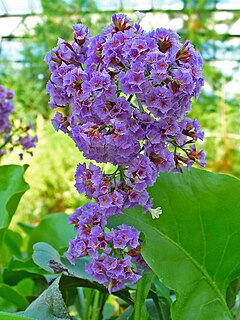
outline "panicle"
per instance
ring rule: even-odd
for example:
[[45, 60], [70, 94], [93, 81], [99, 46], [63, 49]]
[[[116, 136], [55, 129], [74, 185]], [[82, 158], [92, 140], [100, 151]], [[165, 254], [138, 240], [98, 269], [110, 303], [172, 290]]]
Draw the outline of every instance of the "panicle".
[[147, 33], [137, 24], [133, 24], [125, 14], [113, 14], [111, 23], [97, 37], [92, 37], [84, 25], [74, 25], [74, 39], [70, 44], [60, 38], [57, 47], [47, 54], [45, 59], [51, 72], [51, 78], [47, 86], [47, 91], [50, 96], [50, 107], [57, 110], [53, 122], [55, 129], [60, 130], [69, 135], [86, 158], [99, 163], [112, 163], [113, 172], [105, 174], [97, 165], [79, 164], [75, 176], [78, 193], [84, 192], [89, 199], [93, 199], [96, 203], [89, 209], [78, 209], [69, 220], [75, 225], [77, 236], [71, 241], [67, 256], [71, 262], [84, 255], [89, 255], [92, 259], [86, 270], [100, 283], [104, 284], [111, 292], [123, 288], [127, 282], [136, 282], [141, 274], [140, 268], [146, 268], [140, 254], [139, 232], [132, 227], [119, 226], [119, 230], [105, 231], [108, 216], [121, 214], [125, 209], [141, 205], [144, 211], [150, 210], [153, 218], [158, 218], [161, 209], [152, 209], [152, 203], [146, 188], [154, 184], [160, 171], [181, 171], [184, 164], [189, 169], [195, 161], [201, 166], [205, 165], [204, 152], [196, 150], [195, 142], [204, 138], [199, 122], [186, 117], [192, 106], [192, 97], [197, 98], [204, 81], [202, 74], [202, 58], [189, 41], [181, 44], [179, 35], [171, 30], [160, 28]]
[[18, 126], [13, 119], [12, 114], [14, 110], [14, 106], [12, 100], [15, 95], [13, 91], [7, 89], [0, 85], [0, 158], [9, 152], [13, 151], [16, 148], [21, 150], [19, 154], [21, 160], [23, 156], [23, 152], [27, 151], [28, 153], [32, 154], [32, 148], [36, 147], [36, 144], [38, 140], [37, 136], [33, 134], [33, 126], [31, 123], [27, 125], [23, 124], [21, 118]]

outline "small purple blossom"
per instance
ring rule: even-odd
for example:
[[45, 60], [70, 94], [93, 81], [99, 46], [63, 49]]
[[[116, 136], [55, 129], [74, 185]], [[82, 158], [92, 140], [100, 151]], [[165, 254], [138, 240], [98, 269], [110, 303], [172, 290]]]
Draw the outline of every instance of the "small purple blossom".
[[21, 118], [20, 121], [20, 125], [16, 126], [14, 121], [12, 115], [14, 108], [12, 101], [15, 95], [13, 91], [5, 89], [3, 86], [0, 86], [0, 159], [4, 155], [13, 150], [17, 148], [21, 150], [19, 154], [20, 159], [22, 159], [23, 155], [22, 151], [26, 151], [32, 155], [32, 148], [35, 148], [38, 140], [37, 136], [32, 134], [33, 129], [33, 125], [31, 123], [27, 126], [23, 125]]

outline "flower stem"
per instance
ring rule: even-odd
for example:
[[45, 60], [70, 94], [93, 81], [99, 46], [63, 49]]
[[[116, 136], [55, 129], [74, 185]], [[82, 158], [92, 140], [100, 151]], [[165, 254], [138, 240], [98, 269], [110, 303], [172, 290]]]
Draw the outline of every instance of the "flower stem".
[[147, 320], [149, 318], [146, 307], [145, 300], [147, 298], [151, 285], [154, 275], [152, 272], [144, 272], [139, 282], [138, 280], [137, 286], [135, 303], [134, 308], [134, 320], [139, 320], [139, 319], [143, 320]]

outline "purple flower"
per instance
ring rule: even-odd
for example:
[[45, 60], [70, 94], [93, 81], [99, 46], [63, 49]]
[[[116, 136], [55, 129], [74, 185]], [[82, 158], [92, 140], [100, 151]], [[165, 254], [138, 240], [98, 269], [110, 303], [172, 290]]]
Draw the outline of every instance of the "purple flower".
[[82, 24], [75, 24], [73, 25], [74, 33], [74, 38], [78, 45], [82, 45], [86, 40], [89, 36], [90, 35], [89, 32], [88, 28], [86, 27]]
[[14, 109], [14, 104], [13, 106], [12, 100], [15, 95], [13, 91], [5, 89], [3, 86], [0, 86], [0, 157], [10, 152], [16, 148], [21, 150], [19, 155], [21, 160], [23, 157], [22, 151], [26, 151], [32, 155], [32, 148], [35, 148], [38, 140], [37, 136], [32, 134], [33, 129], [33, 125], [31, 124], [24, 126], [21, 119], [20, 121], [20, 125], [16, 125], [14, 120], [12, 118], [12, 113]]
[[86, 244], [85, 242], [81, 240], [81, 238], [77, 236], [77, 237], [72, 240], [69, 242], [69, 246], [68, 250], [66, 254], [66, 256], [71, 263], [74, 264], [76, 259], [86, 255]]
[[[203, 133], [198, 121], [187, 118], [187, 114], [192, 108], [192, 97], [198, 97], [203, 81], [202, 70], [203, 62], [201, 56], [187, 40], [183, 45], [179, 42], [180, 36], [171, 30], [161, 28], [151, 32], [146, 32], [137, 24], [132, 24], [125, 14], [113, 14], [111, 23], [98, 36], [92, 37], [84, 25], [74, 25], [74, 40], [70, 43], [60, 39], [57, 46], [45, 58], [51, 72], [51, 79], [46, 87], [50, 97], [50, 105], [52, 109], [59, 108], [52, 122], [56, 130], [61, 130], [69, 135], [86, 158], [99, 163], [112, 163], [112, 169], [106, 172], [95, 164], [79, 164], [75, 176], [77, 190], [96, 202], [78, 208], [68, 220], [75, 225], [77, 237], [70, 245], [68, 256], [71, 261], [84, 254], [91, 256], [92, 260], [86, 267], [95, 280], [107, 287], [110, 293], [124, 288], [127, 282], [136, 282], [141, 276], [141, 270], [147, 267], [143, 260], [140, 250], [139, 233], [135, 228], [123, 225], [117, 229], [107, 232], [105, 228], [109, 216], [122, 214], [125, 209], [141, 205], [144, 211], [151, 210], [152, 202], [146, 188], [154, 184], [159, 173], [163, 171], [180, 171], [183, 165], [190, 168], [194, 162], [205, 166], [204, 153], [196, 151], [195, 142], [203, 139]], [[64, 112], [59, 112], [60, 107]]]

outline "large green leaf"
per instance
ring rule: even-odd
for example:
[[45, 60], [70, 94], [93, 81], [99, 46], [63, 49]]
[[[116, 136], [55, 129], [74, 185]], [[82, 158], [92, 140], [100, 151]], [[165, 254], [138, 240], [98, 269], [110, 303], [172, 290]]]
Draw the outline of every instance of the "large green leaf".
[[0, 243], [1, 243], [4, 232], [8, 226], [11, 221], [12, 217], [15, 212], [19, 202], [22, 196], [29, 188], [28, 184], [24, 180], [23, 176], [28, 166], [24, 165], [23, 167], [16, 165], [5, 165], [0, 167], [0, 225]]
[[75, 234], [72, 225], [68, 225], [68, 216], [63, 213], [54, 213], [56, 214], [51, 214], [44, 217], [40, 223], [39, 226], [34, 229], [31, 234], [28, 245], [28, 250], [31, 252], [33, 249], [33, 245], [38, 242], [45, 242], [49, 244], [58, 250], [62, 248], [67, 247], [70, 239], [74, 238]]
[[150, 193], [154, 200], [154, 207], [161, 206], [163, 213], [158, 219], [152, 219], [150, 212], [143, 215], [140, 208], [129, 210], [123, 215], [112, 219], [111, 224], [115, 225], [125, 223], [134, 226], [144, 233], [144, 242], [142, 248], [142, 253], [148, 264], [164, 284], [176, 292], [176, 301], [172, 306], [172, 320], [179, 320], [193, 319], [198, 320], [228, 320], [232, 318], [225, 301], [226, 291], [231, 281], [240, 275], [240, 180], [227, 175], [216, 174], [193, 168], [190, 173], [186, 171], [182, 174], [161, 173], [154, 187], [150, 188]]

